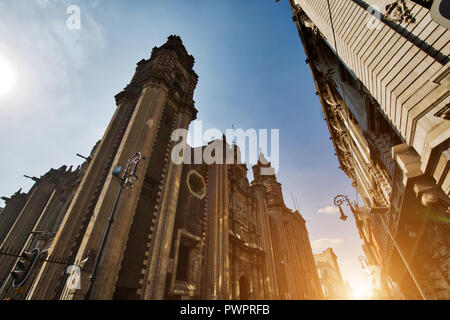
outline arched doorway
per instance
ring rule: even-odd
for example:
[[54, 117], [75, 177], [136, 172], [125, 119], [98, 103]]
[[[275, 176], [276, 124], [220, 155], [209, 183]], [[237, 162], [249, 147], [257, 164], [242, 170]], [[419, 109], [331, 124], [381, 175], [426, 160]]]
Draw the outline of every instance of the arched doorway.
[[249, 283], [246, 277], [244, 276], [242, 276], [239, 280], [239, 284], [240, 300], [249, 300]]

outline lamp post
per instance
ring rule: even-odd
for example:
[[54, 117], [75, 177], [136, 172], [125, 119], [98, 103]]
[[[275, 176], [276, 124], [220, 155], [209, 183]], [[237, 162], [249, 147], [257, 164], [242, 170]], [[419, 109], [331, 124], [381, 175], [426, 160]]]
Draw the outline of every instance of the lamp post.
[[[381, 223], [386, 231], [389, 237], [392, 241], [407, 270], [418, 290], [423, 300], [427, 300], [425, 295], [419, 283], [413, 273], [406, 259], [398, 245], [395, 239], [391, 233], [383, 218], [378, 217], [380, 218], [377, 220], [381, 220]], [[334, 204], [339, 207], [341, 214], [340, 220], [341, 219], [345, 221], [347, 218], [344, 213], [341, 207], [344, 202], [348, 205], [353, 213], [355, 213], [355, 210], [351, 204], [350, 200], [347, 196], [341, 195], [337, 195], [334, 199]]]
[[336, 197], [335, 195], [334, 202], [335, 206], [339, 207], [340, 213], [341, 214], [340, 217], [341, 220], [346, 221], [348, 217], [348, 216], [345, 215], [343, 210], [342, 207], [343, 204], [347, 204], [350, 208], [353, 214], [355, 211], [355, 210], [352, 205], [348, 196], [344, 195], [337, 195]]
[[[138, 165], [142, 158], [141, 152], [138, 152], [130, 158], [127, 162], [126, 166], [124, 170], [121, 166], [114, 167], [112, 172], [113, 176], [119, 179], [120, 187], [115, 200], [111, 213], [106, 226], [100, 247], [96, 256], [92, 272], [89, 278], [90, 281], [88, 290], [85, 296], [85, 300], [89, 300], [91, 292], [101, 258], [106, 242], [111, 226], [114, 221], [114, 217], [116, 212], [117, 206], [124, 187], [127, 189], [132, 188], [137, 179], [136, 173]], [[120, 176], [121, 172], [123, 174]]]

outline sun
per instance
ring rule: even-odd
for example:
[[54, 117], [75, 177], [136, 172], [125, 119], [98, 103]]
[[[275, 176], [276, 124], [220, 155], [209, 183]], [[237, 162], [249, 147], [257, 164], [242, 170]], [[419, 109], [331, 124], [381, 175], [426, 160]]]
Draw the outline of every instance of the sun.
[[367, 284], [363, 283], [365, 284], [360, 284], [352, 289], [353, 299], [357, 300], [361, 300], [370, 299], [373, 293], [372, 288], [369, 284]]
[[9, 63], [5, 59], [0, 56], [0, 95], [4, 95], [5, 94], [13, 87], [15, 80], [15, 75], [13, 69]]

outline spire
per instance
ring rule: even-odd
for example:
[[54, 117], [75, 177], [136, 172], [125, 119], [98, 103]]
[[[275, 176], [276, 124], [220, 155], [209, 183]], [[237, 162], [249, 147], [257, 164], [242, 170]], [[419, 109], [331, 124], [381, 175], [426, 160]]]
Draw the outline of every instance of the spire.
[[255, 181], [260, 179], [261, 178], [270, 176], [271, 177], [276, 179], [275, 174], [275, 169], [271, 167], [271, 163], [267, 160], [263, 153], [261, 147], [260, 149], [259, 158], [257, 164], [256, 164], [252, 167], [254, 175], [254, 179]]
[[260, 148], [259, 158], [258, 163], [258, 165], [266, 166], [270, 166], [271, 164], [265, 157], [262, 151], [262, 148]]

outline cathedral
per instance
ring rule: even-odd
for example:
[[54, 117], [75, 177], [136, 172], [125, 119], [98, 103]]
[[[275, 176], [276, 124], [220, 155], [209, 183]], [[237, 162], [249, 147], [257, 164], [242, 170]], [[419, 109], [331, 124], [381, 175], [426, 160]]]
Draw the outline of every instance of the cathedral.
[[[30, 177], [36, 182], [28, 193], [18, 192], [9, 198], [3, 198], [7, 204], [0, 214], [0, 298], [36, 300], [98, 300], [223, 299], [321, 299], [323, 295], [304, 219], [299, 212], [288, 209], [283, 200], [281, 184], [277, 180], [269, 162], [261, 154], [258, 163], [252, 167], [254, 180], [250, 183], [247, 177], [247, 166], [241, 162], [177, 164], [170, 160], [174, 144], [171, 138], [174, 129], [186, 129], [197, 114], [193, 98], [198, 78], [193, 69], [195, 59], [189, 54], [178, 36], [170, 36], [165, 44], [153, 49], [150, 59], [138, 62], [135, 74], [129, 85], [116, 96], [117, 108], [103, 136], [80, 167], [52, 169], [40, 178]], [[224, 138], [209, 143], [239, 155], [239, 147]], [[209, 145], [182, 149], [185, 154], [204, 150]], [[28, 258], [31, 262], [28, 267], [22, 266]]]

